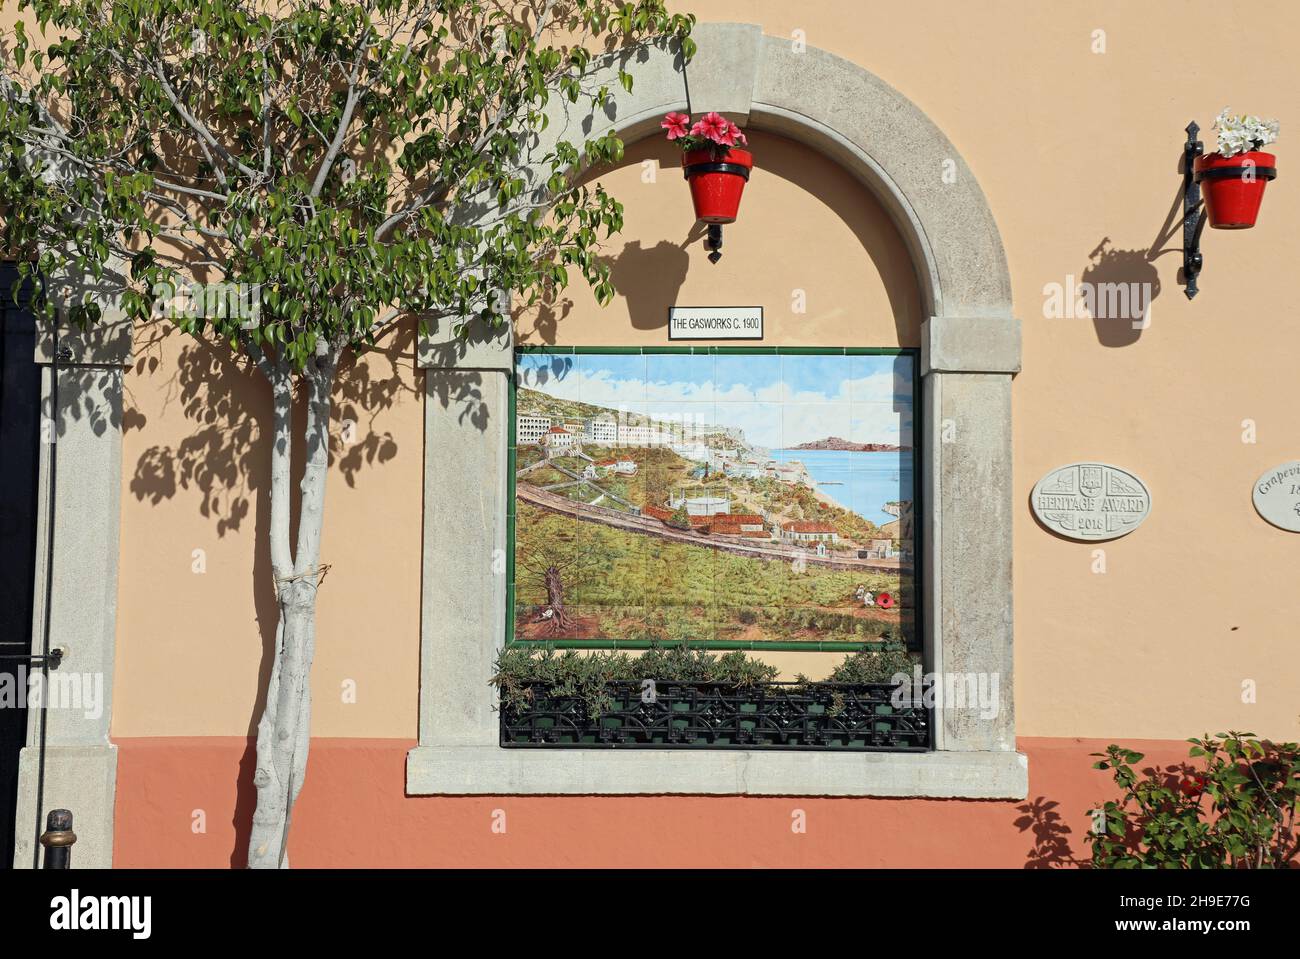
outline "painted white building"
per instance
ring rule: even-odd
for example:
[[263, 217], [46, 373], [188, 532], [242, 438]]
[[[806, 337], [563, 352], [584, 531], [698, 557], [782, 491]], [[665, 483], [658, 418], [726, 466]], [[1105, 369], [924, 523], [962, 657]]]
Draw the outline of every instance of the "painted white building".
[[584, 437], [586, 441], [602, 445], [614, 445], [618, 439], [618, 425], [612, 417], [596, 417], [588, 419], [584, 422]]
[[572, 447], [574, 440], [573, 434], [566, 428], [559, 426], [551, 426], [542, 436], [540, 442], [549, 452], [567, 449]]
[[552, 427], [552, 421], [550, 417], [533, 414], [519, 414], [516, 418], [516, 442], [520, 445], [529, 445], [538, 443], [543, 435]]
[[871, 558], [896, 559], [900, 558], [900, 550], [895, 548], [892, 540], [888, 539], [873, 539], [871, 542], [871, 548], [867, 552]]
[[730, 501], [728, 497], [708, 494], [690, 497], [683, 494], [670, 494], [668, 504], [670, 508], [676, 509], [684, 505], [687, 513], [692, 516], [711, 516], [730, 513]]
[[625, 424], [617, 426], [617, 443], [621, 446], [643, 447], [648, 446], [660, 446], [668, 444], [671, 440], [670, 434], [656, 427], [647, 425], [630, 426]]
[[697, 462], [708, 462], [712, 459], [714, 451], [701, 443], [692, 444], [674, 444], [671, 448], [674, 453], [682, 458]]

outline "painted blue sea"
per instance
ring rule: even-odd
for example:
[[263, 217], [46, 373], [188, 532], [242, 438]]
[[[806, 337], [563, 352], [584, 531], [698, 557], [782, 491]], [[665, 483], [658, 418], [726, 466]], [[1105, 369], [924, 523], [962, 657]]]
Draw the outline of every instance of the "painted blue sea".
[[778, 449], [772, 452], [772, 458], [784, 462], [797, 460], [802, 462], [818, 485], [818, 490], [842, 506], [879, 525], [897, 518], [883, 510], [884, 504], [897, 501], [911, 501], [914, 496], [912, 452], [855, 452], [849, 451]]

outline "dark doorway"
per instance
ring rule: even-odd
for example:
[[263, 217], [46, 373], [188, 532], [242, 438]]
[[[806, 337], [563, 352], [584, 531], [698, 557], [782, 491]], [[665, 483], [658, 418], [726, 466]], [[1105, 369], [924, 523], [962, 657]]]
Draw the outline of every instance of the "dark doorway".
[[40, 432], [40, 367], [34, 362], [35, 324], [28, 304], [28, 289], [21, 290], [16, 304], [14, 293], [20, 279], [13, 264], [0, 264], [0, 433], [0, 865], [9, 869], [13, 864], [19, 754], [26, 737], [26, 665], [22, 657], [30, 651], [35, 567], [37, 494]]

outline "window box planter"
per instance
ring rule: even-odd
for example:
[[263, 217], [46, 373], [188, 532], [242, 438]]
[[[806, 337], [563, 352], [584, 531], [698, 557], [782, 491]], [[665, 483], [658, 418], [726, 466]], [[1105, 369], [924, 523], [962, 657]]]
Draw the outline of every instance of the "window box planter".
[[598, 716], [592, 716], [591, 695], [558, 691], [547, 683], [527, 683], [523, 698], [502, 705], [501, 745], [505, 747], [760, 749], [797, 749], [924, 752], [930, 748], [930, 711], [920, 701], [894, 705], [894, 683], [862, 684], [830, 683], [763, 683], [740, 687], [730, 683], [657, 681], [652, 702], [643, 701], [642, 682], [616, 681], [603, 684], [603, 703]]

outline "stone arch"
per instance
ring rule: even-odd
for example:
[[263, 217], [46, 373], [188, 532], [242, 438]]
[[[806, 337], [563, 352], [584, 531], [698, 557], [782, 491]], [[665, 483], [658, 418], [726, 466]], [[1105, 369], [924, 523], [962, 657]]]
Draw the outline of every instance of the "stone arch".
[[[1006, 257], [994, 219], [976, 179], [952, 143], [921, 109], [884, 81], [854, 63], [810, 46], [797, 52], [789, 40], [764, 36], [756, 24], [698, 24], [693, 34], [699, 50], [688, 64], [674, 46], [645, 46], [607, 57], [591, 74], [590, 84], [618, 91], [601, 114], [557, 98], [552, 103], [546, 132], [529, 154], [541, 158], [561, 139], [576, 143], [612, 131], [631, 141], [657, 131], [660, 118], [669, 110], [716, 110], [747, 127], [792, 138], [836, 160], [876, 196], [895, 221], [911, 253], [928, 316], [973, 318], [1011, 317], [1011, 292]], [[616, 78], [621, 65], [636, 77], [632, 94], [621, 91]]]
[[[831, 54], [764, 35], [757, 25], [706, 23], [692, 32], [699, 51], [687, 65], [674, 44], [635, 47], [603, 58], [585, 80], [593, 90], [605, 85], [612, 95], [601, 111], [553, 97], [544, 133], [526, 150], [524, 174], [547, 169], [544, 159], [560, 139], [578, 144], [613, 130], [630, 142], [652, 133], [668, 110], [716, 110], [744, 125], [800, 141], [838, 161], [871, 191], [891, 215], [911, 255], [927, 319], [922, 323], [919, 467], [922, 479], [921, 583], [926, 651], [933, 672], [975, 681], [998, 698], [986, 708], [935, 710], [935, 752], [870, 757], [750, 751], [669, 755], [655, 750], [501, 750], [494, 698], [486, 687], [504, 630], [505, 589], [479, 573], [505, 544], [506, 432], [511, 343], [491, 335], [455, 351], [427, 339], [420, 351], [426, 377], [426, 475], [435, 484], [440, 462], [453, 460], [482, 480], [459, 497], [444, 483], [425, 499], [420, 744], [409, 754], [408, 793], [707, 793], [1023, 798], [1027, 792], [1027, 760], [1015, 750], [1012, 626], [1011, 380], [1020, 363], [1019, 326], [1012, 313], [1009, 271], [997, 227], [976, 179], [948, 138], [918, 107], [866, 69]], [[469, 430], [440, 399], [470, 377], [488, 405], [488, 431]], [[496, 490], [498, 524], [483, 528], [480, 488]], [[634, 90], [626, 93], [617, 81], [620, 64], [634, 75]], [[460, 596], [454, 616], [447, 613], [445, 596]]]

